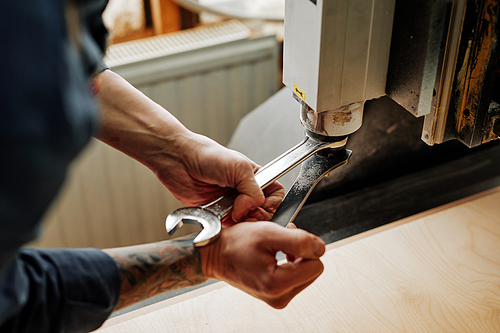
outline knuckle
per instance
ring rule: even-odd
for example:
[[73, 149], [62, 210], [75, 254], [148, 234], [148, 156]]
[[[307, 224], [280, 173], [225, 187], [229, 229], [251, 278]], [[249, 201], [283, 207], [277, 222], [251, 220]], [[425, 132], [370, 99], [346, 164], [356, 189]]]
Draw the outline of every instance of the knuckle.
[[235, 161], [235, 167], [239, 170], [246, 174], [252, 174], [253, 176], [253, 168], [250, 162], [245, 158], [241, 156], [238, 156], [241, 158], [237, 158]]

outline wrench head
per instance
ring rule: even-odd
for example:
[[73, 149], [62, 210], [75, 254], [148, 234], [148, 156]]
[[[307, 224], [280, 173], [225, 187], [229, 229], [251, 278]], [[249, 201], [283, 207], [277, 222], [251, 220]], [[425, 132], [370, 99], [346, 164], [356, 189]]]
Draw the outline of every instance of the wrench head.
[[199, 247], [207, 245], [217, 240], [222, 229], [221, 221], [215, 214], [201, 207], [188, 207], [184, 208], [181, 208], [174, 211], [167, 216], [166, 223], [166, 229], [170, 236], [172, 235], [185, 224], [193, 224], [198, 223], [203, 227], [202, 231], [194, 238], [194, 246]]

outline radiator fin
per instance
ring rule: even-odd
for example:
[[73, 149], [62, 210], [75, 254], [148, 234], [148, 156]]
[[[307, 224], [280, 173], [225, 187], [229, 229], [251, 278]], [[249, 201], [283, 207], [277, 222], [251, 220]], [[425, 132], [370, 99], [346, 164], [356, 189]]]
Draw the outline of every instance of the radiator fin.
[[222, 23], [213, 25], [200, 27], [148, 38], [130, 42], [113, 45], [107, 50], [105, 62], [111, 67], [117, 66], [150, 59], [188, 51], [243, 39], [250, 37], [251, 31], [243, 24], [237, 20], [231, 20]]

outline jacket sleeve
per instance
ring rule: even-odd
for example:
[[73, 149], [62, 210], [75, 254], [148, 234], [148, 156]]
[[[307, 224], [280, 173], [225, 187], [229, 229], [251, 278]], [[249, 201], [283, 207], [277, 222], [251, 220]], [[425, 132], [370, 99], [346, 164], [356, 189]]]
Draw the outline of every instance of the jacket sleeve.
[[0, 303], [0, 307], [6, 319], [0, 326], [0, 331], [5, 333], [16, 332], [87, 332], [98, 329], [111, 313], [119, 298], [121, 281], [117, 266], [113, 259], [98, 249], [24, 249], [19, 252], [17, 257], [2, 274], [0, 285], [3, 294]]

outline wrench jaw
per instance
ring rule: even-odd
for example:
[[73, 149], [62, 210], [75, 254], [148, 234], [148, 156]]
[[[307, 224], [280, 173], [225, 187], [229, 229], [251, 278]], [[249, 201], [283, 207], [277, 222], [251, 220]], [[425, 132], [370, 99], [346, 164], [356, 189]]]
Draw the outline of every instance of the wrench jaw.
[[[194, 246], [201, 247], [209, 244], [215, 241], [220, 235], [222, 229], [221, 221], [230, 211], [238, 194], [236, 190], [228, 192], [222, 197], [206, 205], [198, 207], [191, 207], [178, 209], [167, 216], [166, 223], [166, 228], [168, 233], [172, 235], [185, 224], [200, 224], [204, 229], [194, 238]], [[302, 142], [267, 164], [256, 173], [255, 179], [262, 189], [292, 169], [306, 160], [313, 158], [323, 150], [338, 150], [345, 146], [348, 137], [334, 138], [321, 136], [310, 132]], [[343, 155], [350, 155], [345, 149], [341, 149], [345, 153], [328, 163], [328, 169], [323, 170], [323, 173], [327, 173], [332, 168], [344, 164], [349, 158]], [[316, 174], [308, 174], [313, 181], [308, 181], [308, 189], [313, 187], [324, 175]], [[300, 206], [294, 205], [300, 209], [304, 201], [299, 199]], [[280, 218], [286, 222], [286, 218]], [[307, 198], [308, 194], [303, 198]]]
[[171, 236], [185, 224], [201, 224], [203, 230], [195, 237], [193, 242], [195, 247], [201, 247], [216, 241], [220, 235], [222, 228], [220, 219], [213, 213], [200, 207], [189, 207], [185, 208], [181, 208], [174, 211], [167, 216], [166, 223], [166, 230]]

